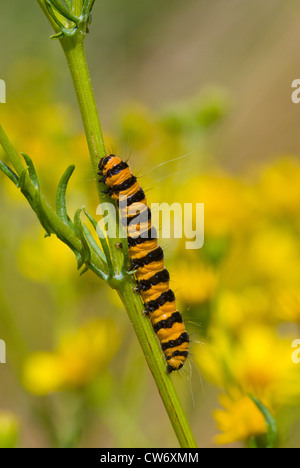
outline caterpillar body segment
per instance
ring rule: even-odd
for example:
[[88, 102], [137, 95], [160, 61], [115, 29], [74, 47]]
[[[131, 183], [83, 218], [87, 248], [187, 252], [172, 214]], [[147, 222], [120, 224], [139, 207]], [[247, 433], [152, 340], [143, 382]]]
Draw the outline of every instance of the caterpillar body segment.
[[114, 155], [110, 155], [101, 159], [99, 165], [99, 173], [102, 177], [101, 182], [105, 183], [107, 187], [106, 192], [118, 203], [122, 224], [127, 227], [127, 234], [129, 254], [131, 261], [131, 269], [136, 271], [135, 274], [137, 282], [136, 291], [140, 293], [145, 305], [145, 313], [149, 316], [154, 330], [157, 335], [167, 362], [167, 373], [171, 372], [182, 368], [189, 354], [189, 336], [185, 329], [182, 317], [176, 306], [175, 295], [169, 286], [170, 276], [164, 265], [164, 254], [157, 242], [157, 233], [151, 222], [151, 211], [147, 204], [145, 193], [132, 173], [127, 163]]

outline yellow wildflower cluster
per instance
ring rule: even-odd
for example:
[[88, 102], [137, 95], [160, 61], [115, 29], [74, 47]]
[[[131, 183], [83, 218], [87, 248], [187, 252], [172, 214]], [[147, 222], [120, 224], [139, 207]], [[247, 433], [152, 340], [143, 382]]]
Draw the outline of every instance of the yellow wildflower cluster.
[[[300, 402], [300, 369], [292, 360], [292, 341], [298, 337], [296, 324], [300, 324], [300, 252], [299, 241], [300, 165], [298, 160], [287, 155], [277, 161], [257, 167], [248, 174], [231, 174], [212, 164], [203, 164], [203, 147], [195, 149], [192, 126], [188, 126], [185, 113], [175, 112], [165, 120], [159, 122], [145, 112], [136, 114], [137, 119], [133, 121], [129, 112], [123, 119], [125, 131], [130, 126], [137, 152], [147, 132], [143, 132], [146, 120], [151, 127], [151, 135], [160, 135], [160, 141], [152, 140], [148, 150], [160, 160], [172, 160], [170, 165], [151, 169], [152, 184], [146, 173], [146, 180], [151, 188], [151, 198], [158, 202], [205, 203], [205, 244], [200, 251], [184, 251], [184, 242], [180, 240], [168, 241], [169, 253], [173, 261], [172, 280], [182, 309], [187, 311], [188, 320], [199, 325], [196, 333], [201, 335], [202, 345], [194, 344], [192, 352], [195, 360], [204, 376], [219, 387], [224, 393], [220, 400], [225, 409], [214, 413], [222, 434], [215, 439], [220, 443], [249, 440], [267, 432], [266, 420], [248, 394], [252, 394], [275, 415], [280, 408]], [[155, 185], [155, 178], [160, 179], [164, 174], [170, 174], [163, 184]], [[191, 154], [187, 154], [191, 140], [194, 144]], [[290, 322], [290, 326], [284, 326], [284, 322]]]
[[88, 323], [76, 331], [63, 336], [55, 352], [37, 352], [30, 355], [25, 363], [24, 370], [24, 385], [29, 392], [38, 395], [46, 395], [55, 392], [68, 389], [79, 389], [84, 387], [90, 383], [102, 372], [106, 369], [109, 363], [118, 349], [119, 341], [118, 334], [114, 326], [110, 321], [97, 320]]
[[[275, 416], [280, 408], [300, 402], [300, 370], [292, 360], [292, 341], [298, 337], [296, 324], [300, 322], [300, 250], [299, 243], [300, 163], [294, 158], [285, 155], [277, 161], [252, 168], [250, 172], [231, 174], [213, 163], [211, 156], [206, 152], [200, 123], [210, 114], [210, 105], [204, 111], [200, 104], [198, 115], [194, 107], [177, 106], [157, 119], [146, 110], [140, 107], [123, 113], [121, 119], [124, 135], [130, 133], [133, 152], [142, 152], [145, 166], [151, 159], [150, 173], [143, 169], [143, 184], [151, 189], [151, 199], [155, 202], [205, 203], [205, 243], [201, 251], [187, 251], [182, 240], [167, 241], [168, 251], [171, 262], [172, 281], [182, 310], [186, 310], [186, 319], [200, 326], [194, 334], [200, 334], [202, 345], [194, 344], [192, 351], [195, 360], [204, 376], [219, 387], [223, 394], [220, 401], [225, 410], [214, 412], [221, 433], [216, 440], [221, 444], [237, 441], [247, 442], [268, 432], [264, 416], [248, 394], [255, 396]], [[219, 99], [219, 117], [227, 99]], [[172, 161], [166, 166], [159, 162]], [[203, 120], [195, 118], [202, 113]], [[284, 322], [290, 322], [290, 326], [284, 326]]]
[[[225, 411], [215, 413], [219, 428], [224, 432], [216, 440], [220, 443], [242, 440], [246, 441], [261, 434], [262, 424], [258, 409], [253, 412], [253, 403], [247, 395], [252, 393], [275, 415], [279, 408], [300, 402], [300, 370], [292, 360], [292, 341], [298, 337], [296, 325], [299, 321], [300, 253], [299, 242], [299, 225], [297, 217], [298, 181], [293, 174], [299, 174], [300, 166], [296, 160], [286, 159], [277, 163], [273, 166], [263, 170], [258, 182], [246, 180], [233, 198], [237, 206], [235, 209], [231, 195], [223, 198], [223, 208], [229, 199], [228, 209], [211, 219], [210, 202], [208, 197], [206, 213], [206, 244], [199, 260], [206, 263], [218, 257], [211, 255], [211, 246], [215, 245], [218, 252], [218, 243], [226, 237], [226, 246], [219, 258], [216, 270], [218, 275], [216, 292], [210, 301], [211, 309], [205, 344], [194, 351], [197, 363], [205, 376], [221, 388], [231, 393], [225, 403]], [[191, 290], [193, 282], [193, 274], [185, 278]], [[277, 192], [277, 205], [273, 197], [278, 189], [284, 195], [282, 200]], [[201, 324], [201, 301], [199, 297], [198, 319]], [[239, 396], [231, 391], [233, 387], [239, 390]], [[287, 327], [282, 326], [284, 321], [292, 323]], [[232, 193], [237, 189], [233, 180]], [[220, 198], [216, 206], [222, 203]], [[242, 421], [249, 421], [244, 426]], [[220, 228], [217, 232], [218, 220]], [[215, 178], [217, 192], [218, 184]]]
[[249, 396], [242, 394], [234, 388], [233, 391], [228, 394], [224, 394], [220, 395], [219, 400], [224, 409], [225, 410], [216, 410], [214, 413], [214, 417], [221, 432], [216, 438], [216, 443], [221, 445], [231, 443], [240, 440], [242, 441], [252, 437], [258, 436], [267, 433], [267, 425], [264, 417], [258, 408]]

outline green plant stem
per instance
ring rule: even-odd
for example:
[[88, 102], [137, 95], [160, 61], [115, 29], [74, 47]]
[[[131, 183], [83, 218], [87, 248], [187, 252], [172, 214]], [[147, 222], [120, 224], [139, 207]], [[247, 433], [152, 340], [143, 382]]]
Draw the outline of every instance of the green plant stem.
[[[62, 45], [68, 64], [79, 106], [84, 127], [91, 160], [96, 180], [97, 178], [99, 159], [107, 155], [106, 151], [96, 103], [86, 59], [83, 40], [83, 36], [77, 36], [70, 38], [65, 38], [60, 41]], [[109, 237], [108, 241], [110, 248], [112, 260], [116, 271], [120, 273], [123, 261], [123, 255], [115, 246], [121, 241], [117, 234], [116, 237]], [[104, 185], [96, 183], [100, 203], [110, 203], [111, 199], [103, 193]], [[111, 218], [111, 232], [118, 232], [118, 225], [115, 225], [115, 220]]]
[[19, 176], [21, 176], [22, 172], [25, 170], [25, 166], [20, 158], [20, 157], [11, 143], [4, 130], [2, 126], [0, 124], [0, 143], [14, 168]]
[[[140, 296], [132, 292], [135, 284], [133, 277], [129, 276], [118, 285], [117, 290], [132, 323], [159, 391], [163, 402], [181, 447], [186, 448], [197, 448], [196, 443], [177, 395], [170, 375], [166, 374], [166, 367], [158, 341], [148, 318], [142, 315], [143, 305]], [[106, 154], [105, 147], [96, 104], [84, 50], [84, 35], [80, 33], [72, 37], [64, 37], [60, 39], [69, 67], [80, 109], [85, 131], [92, 163], [94, 170], [97, 171], [99, 158]], [[108, 238], [112, 260], [115, 271], [120, 271], [123, 260], [123, 254], [117, 250], [115, 244], [118, 239]], [[101, 186], [98, 182], [97, 186], [100, 202], [109, 200], [102, 192]], [[73, 1], [74, 11], [78, 12], [77, 6], [81, 4], [81, 0]], [[42, 7], [51, 23], [54, 23], [43, 7], [43, 0], [37, 0]]]
[[77, 15], [75, 16], [80, 16], [80, 14], [82, 10], [83, 5], [83, 1], [81, 0], [73, 0], [72, 4], [73, 6], [72, 11], [73, 9], [73, 14]]
[[[61, 41], [69, 67], [71, 74], [80, 110], [85, 131], [90, 155], [95, 174], [98, 170], [99, 159], [106, 156], [106, 151], [95, 99], [89, 72], [86, 60], [84, 46], [82, 38], [67, 38]], [[102, 193], [100, 184], [97, 183], [100, 201], [104, 198]]]
[[123, 282], [118, 291], [120, 297], [123, 303], [135, 330], [137, 336], [157, 386], [164, 405], [168, 414], [175, 433], [182, 448], [196, 448], [197, 446], [190, 427], [170, 375], [166, 373], [166, 364], [159, 344], [148, 317], [144, 317], [142, 313], [143, 307], [140, 295], [133, 293], [134, 281], [128, 280]]

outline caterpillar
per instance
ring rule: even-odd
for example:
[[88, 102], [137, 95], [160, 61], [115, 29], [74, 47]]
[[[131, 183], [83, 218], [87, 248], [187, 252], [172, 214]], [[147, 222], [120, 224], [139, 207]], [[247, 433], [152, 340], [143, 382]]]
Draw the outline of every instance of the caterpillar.
[[147, 204], [145, 193], [132, 173], [127, 163], [113, 154], [100, 159], [99, 168], [100, 182], [105, 183], [107, 187], [105, 191], [118, 205], [122, 222], [127, 226], [127, 234], [129, 253], [131, 264], [130, 269], [135, 271], [137, 284], [135, 291], [140, 293], [145, 306], [145, 312], [149, 317], [160, 342], [167, 364], [167, 372], [169, 373], [182, 368], [189, 354], [189, 336], [185, 329], [182, 317], [176, 306], [174, 293], [169, 287], [170, 275], [164, 264], [164, 254], [162, 249], [158, 244], [156, 231], [151, 222], [151, 211]]

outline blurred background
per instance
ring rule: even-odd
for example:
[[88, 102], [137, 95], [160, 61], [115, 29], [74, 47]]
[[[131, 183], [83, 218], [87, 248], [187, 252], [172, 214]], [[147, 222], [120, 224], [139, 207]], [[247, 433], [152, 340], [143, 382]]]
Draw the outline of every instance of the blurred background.
[[[213, 0], [160, 1], [132, 0], [96, 0], [91, 31], [86, 42], [88, 60], [107, 147], [129, 161], [147, 191], [149, 202], [205, 203], [205, 246], [200, 250], [185, 250], [185, 240], [162, 240], [175, 292], [193, 341], [191, 359], [174, 380], [200, 447], [234, 446], [265, 445], [267, 429], [265, 419], [248, 394], [257, 397], [278, 422], [277, 446], [299, 448], [300, 422], [300, 365], [292, 362], [292, 342], [300, 337], [300, 227], [299, 216], [300, 194], [300, 108], [291, 102], [291, 82], [299, 77], [299, 3], [283, 0]], [[0, 365], [0, 446], [43, 447], [177, 447], [177, 443], [131, 326], [116, 294], [90, 273], [79, 278], [72, 253], [54, 237], [46, 238], [27, 202], [6, 177], [0, 174], [0, 336], [7, 344], [7, 364]], [[60, 176], [69, 164], [77, 164], [67, 196], [70, 212], [85, 204], [95, 214], [97, 196], [81, 122], [67, 67], [59, 43], [50, 40], [51, 29], [36, 3], [17, 0], [1, 4], [1, 49], [0, 78], [7, 82], [7, 104], [1, 104], [1, 123], [17, 149], [29, 153], [35, 164], [45, 193], [52, 204]]]

